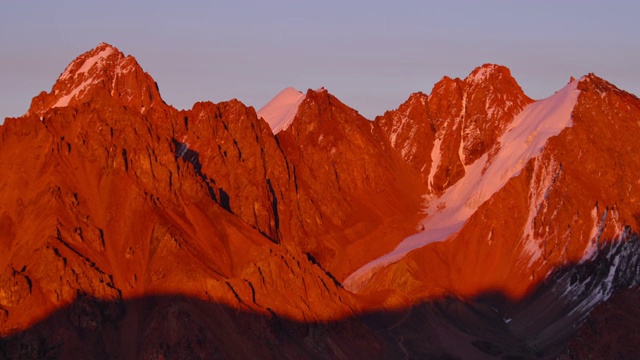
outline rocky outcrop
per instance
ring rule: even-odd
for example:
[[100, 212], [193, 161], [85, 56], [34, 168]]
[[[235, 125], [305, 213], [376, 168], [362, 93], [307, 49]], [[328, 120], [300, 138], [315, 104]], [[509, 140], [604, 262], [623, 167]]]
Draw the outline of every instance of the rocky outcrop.
[[263, 121], [258, 119], [254, 110], [235, 100], [219, 104], [205, 103], [198, 103], [189, 111], [181, 112], [178, 116], [184, 120], [177, 123], [173, 136], [176, 154], [188, 161], [192, 161], [195, 169], [213, 191], [211, 195], [223, 208], [236, 215], [270, 239], [279, 243], [284, 234], [288, 234], [288, 223], [282, 214], [286, 206], [286, 194], [290, 185], [288, 164], [268, 125]]
[[439, 194], [454, 184], [466, 174], [465, 167], [473, 163], [485, 153], [495, 154], [499, 149], [498, 138], [502, 135], [516, 115], [522, 111], [532, 100], [526, 96], [506, 67], [490, 64], [486, 64], [473, 70], [467, 78], [463, 80], [445, 77], [435, 85], [429, 96], [419, 93], [412, 94], [409, 99], [396, 110], [389, 111], [375, 120], [391, 144], [422, 178], [432, 193]]

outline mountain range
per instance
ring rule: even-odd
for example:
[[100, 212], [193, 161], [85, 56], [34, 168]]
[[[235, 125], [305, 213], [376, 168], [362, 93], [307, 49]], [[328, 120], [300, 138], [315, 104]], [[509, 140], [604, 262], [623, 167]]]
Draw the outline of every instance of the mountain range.
[[37, 94], [24, 116], [6, 119], [0, 130], [0, 358], [250, 358], [377, 359], [398, 358], [535, 359], [633, 358], [638, 351], [640, 260], [640, 158], [637, 146], [640, 135], [640, 99], [591, 74], [575, 79], [546, 99], [534, 101], [526, 95], [505, 66], [486, 64], [475, 69], [464, 79], [443, 77], [429, 93], [413, 93], [399, 107], [369, 121], [323, 88], [306, 92], [287, 87], [259, 111], [236, 100], [197, 103], [189, 110], [178, 110], [162, 101], [158, 85], [133, 58], [104, 43], [72, 60], [49, 92]]

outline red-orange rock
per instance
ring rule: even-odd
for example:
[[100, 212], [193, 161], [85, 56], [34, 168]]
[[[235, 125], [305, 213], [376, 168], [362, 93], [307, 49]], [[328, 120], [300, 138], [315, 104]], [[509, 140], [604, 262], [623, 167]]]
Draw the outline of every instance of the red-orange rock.
[[[640, 167], [635, 151], [640, 132], [640, 100], [591, 74], [573, 83], [579, 93], [567, 126], [546, 138], [545, 129], [534, 126], [544, 113], [528, 119], [535, 124], [515, 124], [534, 102], [524, 94], [506, 67], [488, 64], [477, 68], [464, 80], [444, 77], [429, 94], [414, 93], [403, 104], [370, 122], [325, 90], [308, 90], [287, 128], [275, 134], [253, 109], [236, 100], [220, 103], [201, 102], [181, 112], [163, 102], [155, 82], [134, 60], [106, 43], [74, 59], [51, 89], [36, 96], [26, 114], [0, 125], [0, 314], [0, 357], [92, 357], [97, 351], [106, 357], [299, 358], [487, 357], [491, 356], [550, 357], [560, 353], [576, 327], [598, 303], [612, 296], [617, 289], [639, 285], [637, 255], [640, 188], [634, 170]], [[450, 231], [445, 238], [416, 248], [374, 270], [355, 294], [341, 283], [362, 266], [386, 255], [414, 233]], [[458, 205], [461, 223], [444, 230], [427, 222]], [[508, 162], [513, 138], [531, 154], [508, 169], [490, 168]], [[495, 192], [482, 194], [492, 186], [458, 189], [487, 174], [494, 174]], [[590, 335], [584, 331], [571, 347]], [[510, 131], [531, 131], [514, 138]]]

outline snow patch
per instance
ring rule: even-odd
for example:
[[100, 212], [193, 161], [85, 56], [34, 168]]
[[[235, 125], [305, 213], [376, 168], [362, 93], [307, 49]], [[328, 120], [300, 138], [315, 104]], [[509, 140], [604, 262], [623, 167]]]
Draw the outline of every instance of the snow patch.
[[96, 54], [84, 60], [84, 62], [80, 68], [77, 71], [73, 72], [71, 70], [74, 66], [75, 61], [69, 65], [65, 70], [65, 71], [60, 77], [61, 80], [67, 79], [73, 75], [75, 77], [88, 71], [95, 65], [102, 60], [106, 58], [110, 55], [116, 51], [112, 46], [108, 46]]
[[81, 93], [87, 90], [90, 86], [94, 84], [93, 79], [91, 78], [86, 80], [74, 89], [68, 94], [59, 98], [56, 103], [52, 107], [52, 108], [68, 106], [69, 102], [73, 99], [78, 97]]
[[390, 139], [391, 144], [394, 148], [396, 147], [397, 139], [398, 134], [403, 130], [406, 124], [409, 120], [406, 116], [400, 116], [396, 115], [393, 119], [392, 130], [391, 128]]
[[466, 120], [466, 111], [468, 91], [463, 92], [462, 109], [459, 117], [456, 124], [460, 127], [460, 142], [458, 151], [458, 155], [461, 162], [466, 173], [465, 157], [464, 152], [465, 126]]
[[[415, 143], [414, 139], [416, 134], [416, 130], [410, 118], [405, 114], [395, 114], [393, 118], [393, 122], [389, 138], [392, 146], [397, 149], [400, 145], [398, 142], [398, 134], [406, 134], [404, 139], [406, 139], [399, 150], [402, 157], [405, 161], [410, 161], [414, 157], [417, 150], [415, 146], [411, 147]], [[407, 129], [409, 129], [407, 134]]]
[[[72, 78], [74, 83], [79, 85], [73, 87], [69, 92], [58, 98], [58, 99], [51, 108], [68, 106], [71, 100], [82, 96], [83, 92], [86, 92], [90, 86], [99, 82], [99, 81], [88, 75], [87, 73], [98, 64], [102, 64], [106, 58], [115, 53], [116, 49], [103, 43], [98, 47], [103, 49], [94, 54], [74, 61], [66, 68], [64, 73], [60, 77], [58, 81]], [[72, 72], [72, 69], [76, 68], [81, 61], [82, 65], [76, 70]], [[55, 90], [54, 95], [58, 95], [59, 90]], [[112, 85], [112, 88], [115, 83], [115, 76]], [[120, 64], [118, 64], [118, 69], [119, 71]]]
[[[274, 134], [286, 129], [291, 125], [300, 105], [306, 96], [301, 92], [292, 87], [290, 87], [283, 90], [257, 112], [258, 117], [263, 118], [270, 126]], [[319, 91], [325, 90], [323, 88], [316, 90]]]
[[86, 60], [82, 66], [77, 72], [76, 74], [79, 74], [84, 73], [88, 71], [97, 63], [110, 55], [115, 51], [112, 47], [107, 47], [92, 57]]
[[[412, 140], [415, 138], [416, 129], [412, 128], [409, 133], [408, 136], [409, 141], [406, 141], [402, 148], [400, 152], [401, 152], [402, 157], [407, 161], [409, 161], [415, 154], [417, 149], [414, 145], [412, 148], [412, 144], [415, 144], [415, 141]], [[408, 118], [406, 118], [402, 121], [409, 122]]]
[[[439, 198], [429, 204], [426, 210], [428, 215], [423, 221], [424, 230], [405, 239], [392, 251], [364, 265], [349, 276], [343, 283], [348, 290], [358, 291], [379, 268], [399, 260], [409, 252], [435, 242], [444, 241], [460, 230], [477, 208], [503, 187], [510, 178], [519, 174], [526, 163], [541, 152], [549, 138], [558, 134], [564, 129], [572, 125], [571, 114], [579, 94], [578, 81], [574, 81], [547, 99], [537, 101], [527, 106], [511, 123], [499, 140], [500, 149], [491, 163], [487, 167], [488, 155], [484, 154], [481, 158], [466, 167], [466, 175], [452, 186]], [[486, 166], [486, 172], [482, 172]]]

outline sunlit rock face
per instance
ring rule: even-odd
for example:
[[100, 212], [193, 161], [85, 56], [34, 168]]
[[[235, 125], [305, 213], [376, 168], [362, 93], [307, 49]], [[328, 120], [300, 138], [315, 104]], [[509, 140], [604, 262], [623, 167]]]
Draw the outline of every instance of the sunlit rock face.
[[[484, 64], [464, 79], [442, 78], [429, 94], [415, 93], [397, 108], [369, 121], [323, 88], [301, 92], [288, 87], [258, 112], [238, 101], [196, 103], [191, 109], [179, 111], [164, 102], [155, 82], [132, 57], [105, 43], [71, 61], [50, 91], [39, 94], [23, 117], [7, 119], [0, 129], [0, 341], [1, 358], [119, 357], [124, 358], [423, 358], [578, 357], [588, 351], [610, 357], [605, 342], [591, 341], [601, 333], [627, 352], [635, 343], [607, 326], [609, 319], [636, 306], [640, 266], [638, 244], [640, 185], [635, 171], [640, 165], [636, 149], [640, 131], [640, 100], [591, 74], [569, 83], [549, 98], [535, 101], [527, 97], [504, 66]], [[631, 315], [620, 328], [632, 328], [637, 320]]]

